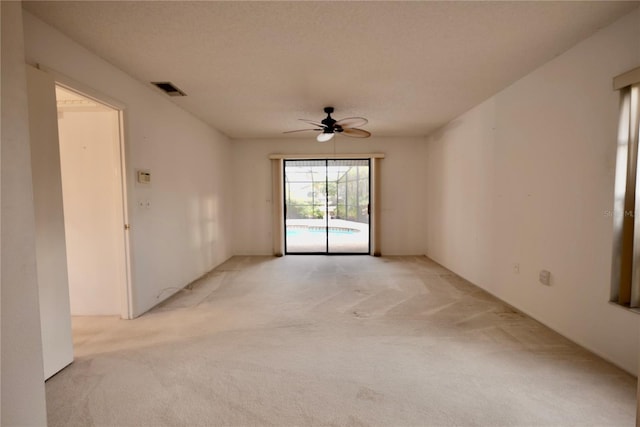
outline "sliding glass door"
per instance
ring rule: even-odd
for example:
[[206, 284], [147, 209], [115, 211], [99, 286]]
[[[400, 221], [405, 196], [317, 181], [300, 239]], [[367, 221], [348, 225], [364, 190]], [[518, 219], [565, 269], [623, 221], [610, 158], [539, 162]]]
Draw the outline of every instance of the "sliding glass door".
[[369, 212], [370, 164], [368, 159], [340, 160], [284, 160], [285, 229], [285, 253], [290, 254], [368, 254], [370, 250], [369, 243]]
[[327, 222], [327, 187], [326, 160], [285, 160], [284, 166], [285, 202], [285, 253], [327, 253], [327, 240], [325, 231]]

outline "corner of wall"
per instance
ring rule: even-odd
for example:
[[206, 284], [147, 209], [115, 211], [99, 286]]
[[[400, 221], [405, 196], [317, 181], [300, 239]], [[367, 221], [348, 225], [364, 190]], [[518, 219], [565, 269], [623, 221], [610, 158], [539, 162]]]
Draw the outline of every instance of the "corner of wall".
[[0, 425], [47, 425], [42, 349], [36, 268], [34, 207], [31, 180], [31, 164], [29, 142], [29, 122], [27, 106], [26, 75], [24, 52], [21, 2], [4, 2], [0, 3], [1, 28], [1, 87], [2, 99], [0, 172], [2, 185], [1, 194], [1, 284], [0, 301], [2, 305], [1, 334], [1, 416]]

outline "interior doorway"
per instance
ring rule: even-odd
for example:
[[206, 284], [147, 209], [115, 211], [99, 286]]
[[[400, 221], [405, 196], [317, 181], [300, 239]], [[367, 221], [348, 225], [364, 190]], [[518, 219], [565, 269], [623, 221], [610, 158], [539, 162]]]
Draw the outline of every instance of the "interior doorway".
[[121, 111], [61, 85], [56, 85], [56, 98], [58, 113], [58, 129], [69, 290], [71, 316], [88, 315], [118, 315], [124, 318], [130, 318], [128, 291], [127, 259], [125, 192], [123, 169], [123, 150], [121, 126]]
[[370, 254], [370, 159], [317, 159], [315, 160], [284, 160], [284, 190], [285, 254]]

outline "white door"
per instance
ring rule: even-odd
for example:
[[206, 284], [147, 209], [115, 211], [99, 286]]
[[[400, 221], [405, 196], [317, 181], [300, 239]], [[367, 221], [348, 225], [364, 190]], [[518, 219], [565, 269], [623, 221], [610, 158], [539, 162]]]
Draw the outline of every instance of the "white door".
[[27, 65], [27, 80], [30, 126], [32, 173], [36, 229], [36, 253], [45, 380], [73, 362], [73, 353], [64, 220], [55, 87], [55, 82], [51, 76]]
[[72, 316], [127, 315], [121, 302], [126, 291], [125, 234], [123, 219], [120, 137], [119, 115], [118, 111], [71, 90], [59, 86], [56, 90], [58, 105], [58, 121], [66, 244], [70, 305]]

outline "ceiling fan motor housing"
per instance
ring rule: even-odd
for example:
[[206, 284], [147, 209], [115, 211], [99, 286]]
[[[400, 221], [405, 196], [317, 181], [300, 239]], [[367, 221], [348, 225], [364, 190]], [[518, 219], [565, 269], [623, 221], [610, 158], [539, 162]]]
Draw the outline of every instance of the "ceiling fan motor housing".
[[325, 126], [323, 133], [342, 132], [342, 128], [338, 125], [338, 126], [335, 125], [336, 121], [329, 115], [334, 112], [334, 107], [325, 107], [323, 112], [327, 113], [327, 117], [320, 122]]

